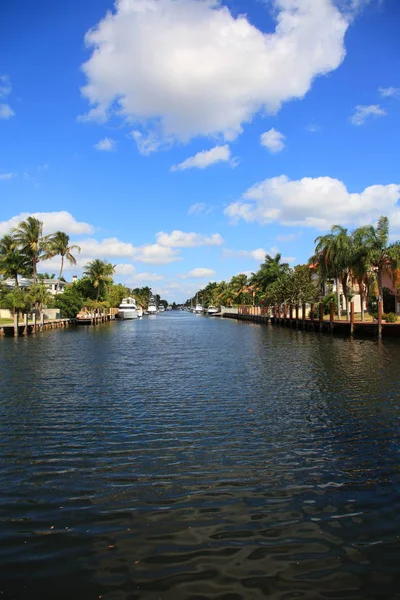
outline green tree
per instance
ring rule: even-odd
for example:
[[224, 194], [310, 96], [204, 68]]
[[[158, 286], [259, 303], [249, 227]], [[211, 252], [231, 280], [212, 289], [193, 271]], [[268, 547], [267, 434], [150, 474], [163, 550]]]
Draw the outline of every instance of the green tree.
[[43, 283], [35, 283], [29, 288], [28, 295], [29, 299], [32, 305], [40, 312], [42, 312], [44, 307], [46, 307], [53, 302], [53, 297], [49, 291]]
[[86, 265], [84, 272], [84, 275], [89, 278], [93, 286], [97, 291], [96, 301], [98, 300], [106, 294], [108, 286], [113, 283], [112, 277], [115, 271], [115, 266], [108, 262], [99, 259], [95, 259]]
[[121, 284], [114, 284], [108, 287], [106, 298], [109, 306], [114, 308], [118, 307], [121, 303], [123, 298], [127, 298], [130, 294], [130, 290], [125, 286]]
[[2, 301], [2, 307], [12, 311], [13, 314], [20, 311], [23, 312], [30, 312], [32, 305], [31, 300], [28, 294], [24, 289], [18, 288], [14, 288], [11, 292], [6, 293]]
[[396, 271], [400, 266], [400, 243], [398, 242], [391, 244], [388, 243], [389, 239], [389, 219], [382, 215], [379, 219], [376, 227], [372, 226], [364, 227], [365, 238], [368, 249], [368, 261], [372, 268], [376, 271], [378, 287], [378, 296], [380, 301], [383, 301], [383, 275], [384, 271], [388, 271], [394, 277]]
[[37, 265], [42, 258], [47, 247], [48, 239], [43, 236], [43, 223], [39, 220], [29, 215], [25, 221], [20, 222], [17, 228], [14, 228], [12, 231], [15, 241], [20, 250], [30, 261], [32, 268], [32, 274], [34, 283], [37, 283], [38, 279], [37, 274]]
[[28, 277], [31, 273], [31, 264], [29, 259], [19, 250], [15, 239], [10, 235], [5, 235], [0, 241], [0, 273], [6, 278], [14, 279], [16, 288], [19, 286], [18, 276]]
[[339, 225], [333, 225], [329, 234], [317, 237], [315, 241], [316, 244], [315, 253], [311, 260], [317, 267], [320, 277], [324, 280], [330, 277], [334, 278], [336, 282], [336, 287], [338, 311], [338, 317], [341, 318], [340, 297], [340, 285], [342, 285], [343, 294], [345, 298], [347, 309], [348, 303], [348, 286], [353, 254], [352, 240], [348, 233], [348, 230]]
[[256, 286], [261, 292], [265, 292], [268, 286], [289, 272], [290, 268], [288, 263], [281, 263], [281, 254], [278, 253], [273, 257], [267, 254], [264, 261], [260, 266], [259, 270], [255, 273], [252, 273], [250, 280], [250, 284]]
[[62, 294], [57, 295], [54, 302], [56, 307], [60, 309], [63, 318], [75, 318], [85, 304], [85, 300], [80, 293], [76, 285], [72, 285], [74, 286], [67, 287]]
[[76, 259], [71, 252], [81, 252], [81, 248], [75, 244], [70, 244], [70, 238], [65, 232], [58, 231], [47, 239], [46, 251], [43, 257], [45, 259], [52, 258], [56, 256], [61, 256], [61, 262], [57, 285], [57, 292], [59, 292], [61, 279], [63, 272], [65, 259], [67, 261], [72, 265], [76, 265]]

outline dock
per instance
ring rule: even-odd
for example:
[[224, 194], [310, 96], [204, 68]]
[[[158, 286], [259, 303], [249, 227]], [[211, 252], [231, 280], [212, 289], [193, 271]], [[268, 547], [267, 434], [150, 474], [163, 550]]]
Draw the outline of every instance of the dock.
[[15, 314], [13, 323], [0, 325], [0, 337], [9, 336], [17, 337], [21, 335], [28, 335], [51, 329], [64, 329], [73, 326], [77, 326], [81, 325], [92, 326], [98, 325], [115, 320], [115, 314], [110, 310], [108, 314], [95, 313], [80, 315], [74, 318], [44, 319], [43, 313], [38, 320], [36, 314], [30, 315], [26, 314], [21, 317]]
[[[243, 306], [236, 308], [223, 308], [222, 317], [264, 324], [269, 323], [273, 325], [320, 333], [339, 334], [345, 336], [373, 337], [379, 339], [383, 337], [400, 337], [400, 323], [387, 323], [382, 318], [383, 308], [380, 302], [378, 317], [375, 321], [361, 321], [355, 320], [354, 303], [350, 302], [350, 314], [348, 319], [335, 319], [333, 302], [330, 307], [330, 313], [326, 319], [323, 310], [323, 304], [315, 305], [285, 305], [281, 307], [253, 307]], [[308, 312], [315, 316], [315, 308], [318, 308], [318, 317], [306, 316]]]

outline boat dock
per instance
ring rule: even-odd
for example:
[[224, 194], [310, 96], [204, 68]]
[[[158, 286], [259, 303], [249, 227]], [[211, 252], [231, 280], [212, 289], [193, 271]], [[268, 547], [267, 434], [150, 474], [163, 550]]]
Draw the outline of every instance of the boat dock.
[[22, 335], [28, 335], [50, 329], [66, 328], [81, 325], [92, 326], [97, 325], [115, 320], [115, 315], [111, 311], [107, 314], [93, 313], [83, 315], [79, 315], [75, 318], [59, 319], [45, 319], [43, 315], [37, 320], [36, 314], [30, 315], [26, 314], [21, 318], [17, 315], [14, 316], [14, 322], [9, 324], [0, 324], [0, 337], [8, 336], [12, 336], [16, 337]]

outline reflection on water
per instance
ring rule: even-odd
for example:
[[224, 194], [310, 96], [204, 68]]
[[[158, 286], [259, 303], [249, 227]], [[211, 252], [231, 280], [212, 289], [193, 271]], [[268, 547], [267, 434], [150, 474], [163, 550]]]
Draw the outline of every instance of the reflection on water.
[[47, 332], [35, 337], [0, 340], [1, 397], [0, 402], [0, 598], [104, 599], [109, 600], [159, 599], [331, 599], [400, 598], [399, 358], [400, 350], [396, 344], [355, 341], [225, 320], [202, 318], [183, 313], [167, 313], [154, 319], [117, 323], [97, 328]]

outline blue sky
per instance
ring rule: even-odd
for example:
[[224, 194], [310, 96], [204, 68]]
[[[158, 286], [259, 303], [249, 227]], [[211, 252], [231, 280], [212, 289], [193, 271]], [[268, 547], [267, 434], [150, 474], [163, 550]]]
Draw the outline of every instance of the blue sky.
[[[95, 256], [117, 264], [117, 280], [133, 286], [148, 284], [171, 300], [183, 300], [210, 280], [229, 279], [233, 274], [257, 270], [265, 252], [279, 252], [293, 264], [305, 262], [313, 251], [313, 240], [336, 222], [350, 227], [375, 221], [382, 213], [390, 217], [393, 239], [400, 238], [399, 140], [400, 120], [400, 3], [396, 0], [231, 0], [219, 3], [209, 0], [98, 0], [94, 3], [15, 0], [0, 6], [0, 235], [28, 214], [40, 214], [47, 231], [63, 229], [82, 247], [78, 268], [66, 272], [66, 276], [81, 272], [81, 267]], [[57, 272], [58, 262], [46, 263], [43, 270]]]

